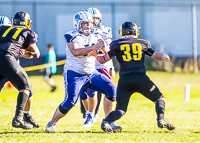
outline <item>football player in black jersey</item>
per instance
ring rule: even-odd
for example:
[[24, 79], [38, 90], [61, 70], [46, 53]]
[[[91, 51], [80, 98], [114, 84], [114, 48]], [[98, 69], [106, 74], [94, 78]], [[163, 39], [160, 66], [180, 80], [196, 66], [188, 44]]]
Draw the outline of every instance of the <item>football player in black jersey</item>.
[[[24, 114], [24, 120], [29, 123], [33, 125], [33, 127], [39, 128], [41, 126], [35, 121], [34, 121], [31, 115], [31, 110], [33, 99], [33, 93], [34, 92], [30, 91], [29, 97], [27, 101], [26, 105], [23, 112]], [[5, 16], [0, 16], [0, 26], [4, 25], [11, 26], [12, 26], [11, 22], [9, 18]], [[5, 83], [9, 81], [5, 78], [4, 78], [2, 82], [0, 84], [0, 93]], [[25, 51], [24, 49], [20, 49], [20, 57], [22, 54], [23, 56]], [[19, 60], [18, 61], [19, 63]]]
[[144, 65], [144, 61], [145, 55], [147, 55], [157, 60], [169, 62], [171, 58], [166, 54], [157, 52], [152, 49], [149, 41], [142, 39], [138, 39], [139, 32], [138, 28], [136, 24], [132, 22], [126, 22], [121, 25], [120, 30], [120, 34], [121, 38], [112, 42], [110, 45], [110, 51], [102, 56], [96, 56], [97, 60], [101, 63], [105, 63], [106, 62], [115, 56], [120, 64], [120, 69], [119, 73], [120, 77], [118, 82], [117, 95], [117, 101], [116, 110], [110, 113], [102, 122], [101, 127], [103, 131], [108, 132], [117, 132], [122, 130], [121, 126], [115, 129], [114, 130], [109, 124], [119, 119], [126, 113], [128, 104], [131, 96], [133, 93], [138, 92], [150, 100], [155, 103], [155, 105], [157, 116], [157, 124], [159, 128], [166, 128], [169, 130], [174, 130], [176, 125], [169, 123], [164, 120], [165, 103], [165, 99], [163, 95], [159, 90], [157, 86], [152, 82], [146, 74], [146, 70]]
[[32, 88], [29, 81], [27, 73], [24, 70], [17, 62], [20, 56], [30, 59], [31, 58], [39, 58], [40, 54], [40, 52], [38, 48], [36, 42], [37, 44], [38, 37], [36, 33], [30, 29], [32, 20], [31, 22], [30, 16], [28, 13], [24, 12], [18, 12], [14, 15], [13, 22], [13, 26], [8, 26], [4, 25], [0, 26], [0, 61], [1, 59], [0, 68], [0, 82], [5, 78], [9, 80], [15, 87], [19, 92], [17, 100], [17, 103], [15, 116], [12, 121], [12, 126], [18, 128], [28, 129], [33, 128], [33, 125], [24, 121], [23, 117], [23, 111], [28, 99], [30, 92]]

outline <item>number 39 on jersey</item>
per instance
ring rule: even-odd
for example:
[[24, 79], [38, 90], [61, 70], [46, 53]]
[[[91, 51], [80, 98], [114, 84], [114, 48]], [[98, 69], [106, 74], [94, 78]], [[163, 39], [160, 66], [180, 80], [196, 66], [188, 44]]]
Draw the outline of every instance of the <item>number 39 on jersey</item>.
[[120, 46], [120, 50], [124, 52], [123, 56], [122, 54], [122, 58], [124, 61], [128, 61], [127, 62], [132, 60], [133, 59], [134, 61], [138, 61], [141, 60], [142, 56], [142, 45], [139, 43], [132, 43], [134, 44], [129, 45], [131, 44], [123, 44]]

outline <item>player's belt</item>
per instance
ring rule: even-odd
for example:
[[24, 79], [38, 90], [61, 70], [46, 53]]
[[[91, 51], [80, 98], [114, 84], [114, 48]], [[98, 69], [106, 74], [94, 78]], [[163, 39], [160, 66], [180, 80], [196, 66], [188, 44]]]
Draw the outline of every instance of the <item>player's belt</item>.
[[9, 52], [0, 51], [0, 54], [3, 55], [7, 54]]

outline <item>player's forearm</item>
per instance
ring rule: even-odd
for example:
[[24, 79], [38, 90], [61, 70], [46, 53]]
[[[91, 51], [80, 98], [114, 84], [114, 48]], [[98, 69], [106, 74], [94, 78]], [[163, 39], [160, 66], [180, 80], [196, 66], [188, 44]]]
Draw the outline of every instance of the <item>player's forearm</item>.
[[39, 50], [38, 52], [34, 52], [26, 51], [24, 55], [20, 56], [26, 58], [26, 59], [39, 58], [40, 54]]
[[85, 55], [94, 50], [94, 48], [92, 47], [89, 47], [85, 48], [75, 49], [71, 50], [71, 53], [75, 56], [81, 56]]
[[69, 42], [71, 43], [67, 43], [69, 49], [72, 54], [72, 55], [77, 56], [81, 56], [85, 55], [94, 50], [98, 49], [102, 47], [102, 44], [101, 43], [97, 43], [97, 44], [86, 47], [80, 47], [77, 43]]
[[103, 64], [110, 60], [110, 58], [108, 54], [107, 53], [102, 56], [97, 56], [96, 58], [99, 63]]
[[152, 56], [151, 57], [157, 60], [164, 61], [165, 61], [169, 62], [170, 60], [170, 58], [167, 54], [158, 52], [154, 52]]
[[39, 58], [40, 56], [40, 52], [36, 43], [33, 42], [28, 46], [26, 54], [29, 54], [30, 58]]
[[27, 59], [32, 59], [33, 57], [33, 56], [30, 52], [27, 52], [23, 55], [20, 56]]

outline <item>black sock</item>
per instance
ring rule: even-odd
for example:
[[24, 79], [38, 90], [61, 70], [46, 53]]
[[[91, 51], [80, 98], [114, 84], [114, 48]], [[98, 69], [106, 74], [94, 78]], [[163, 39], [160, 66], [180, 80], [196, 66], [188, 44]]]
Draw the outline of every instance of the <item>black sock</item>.
[[109, 114], [104, 120], [110, 123], [111, 123], [121, 118], [122, 116], [121, 112], [118, 110], [116, 110], [109, 113]]
[[164, 119], [165, 105], [165, 101], [161, 99], [159, 99], [156, 101], [156, 105], [155, 108], [156, 106], [157, 120]]
[[27, 113], [24, 113], [24, 117], [27, 117], [31, 115]]
[[100, 107], [102, 94], [103, 93], [97, 92], [97, 98], [98, 100], [95, 112], [95, 114], [98, 114], [100, 110]]
[[80, 106], [81, 112], [84, 116], [86, 112], [86, 111], [81, 99], [80, 100]]
[[28, 99], [28, 97], [25, 93], [21, 92], [19, 92], [17, 100], [16, 112], [15, 117], [22, 116], [23, 116], [23, 111]]

